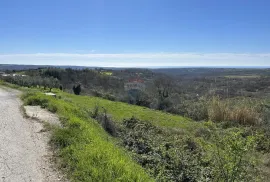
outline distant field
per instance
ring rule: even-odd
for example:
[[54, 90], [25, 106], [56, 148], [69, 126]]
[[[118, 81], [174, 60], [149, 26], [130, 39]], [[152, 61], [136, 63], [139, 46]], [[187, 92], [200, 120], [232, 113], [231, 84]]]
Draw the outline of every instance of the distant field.
[[105, 75], [110, 76], [114, 73], [110, 72], [102, 72], [101, 74]]
[[226, 78], [230, 78], [243, 79], [249, 79], [256, 78], [260, 78], [260, 75], [228, 75], [224, 77]]

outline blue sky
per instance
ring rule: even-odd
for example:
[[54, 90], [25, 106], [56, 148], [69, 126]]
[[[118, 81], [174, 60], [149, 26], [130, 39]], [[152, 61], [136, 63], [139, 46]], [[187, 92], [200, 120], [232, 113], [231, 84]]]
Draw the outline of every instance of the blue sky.
[[50, 0], [43, 1], [30, 0], [0, 0], [0, 63], [21, 64], [41, 64], [70, 65], [136, 67], [197, 66], [270, 66], [270, 1], [266, 0], [164, 0]]

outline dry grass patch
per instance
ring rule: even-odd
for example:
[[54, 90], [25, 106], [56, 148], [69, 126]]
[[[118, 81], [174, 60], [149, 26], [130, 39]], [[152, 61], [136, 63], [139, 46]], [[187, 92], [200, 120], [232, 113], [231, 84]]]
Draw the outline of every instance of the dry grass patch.
[[222, 100], [218, 97], [214, 97], [209, 103], [208, 110], [208, 115], [210, 120], [217, 122], [227, 121], [231, 121], [236, 122], [242, 125], [256, 125], [260, 124], [260, 122], [261, 114], [257, 111], [256, 107], [246, 103], [244, 101], [242, 102], [234, 103], [230, 101], [226, 100]]

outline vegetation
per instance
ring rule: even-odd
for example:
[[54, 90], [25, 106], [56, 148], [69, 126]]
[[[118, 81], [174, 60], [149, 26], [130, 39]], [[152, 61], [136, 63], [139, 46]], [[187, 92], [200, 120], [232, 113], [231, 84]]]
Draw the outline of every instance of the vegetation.
[[[266, 159], [270, 152], [270, 107], [268, 79], [269, 70], [222, 70], [186, 69], [165, 75], [169, 71], [159, 70], [152, 71], [141, 69], [113, 70], [94, 69], [79, 70], [52, 68], [44, 68], [35, 70], [26, 70], [22, 73], [29, 76], [2, 77], [5, 81], [27, 87], [29, 92], [22, 97], [26, 105], [39, 105], [60, 115], [64, 128], [54, 128], [51, 143], [58, 151], [62, 164], [73, 181], [231, 181], [270, 181], [270, 166]], [[131, 104], [128, 93], [124, 89], [124, 85], [129, 79], [138, 77], [144, 80], [145, 90], [136, 92], [135, 102]], [[57, 97], [48, 97], [44, 93], [49, 90], [56, 93]], [[45, 79], [54, 79], [57, 84], [47, 85]]]
[[[41, 93], [34, 93], [24, 96], [25, 104], [36, 105], [41, 105], [46, 108], [57, 107], [56, 112], [61, 116], [64, 127], [55, 129], [52, 139], [53, 145], [60, 149], [59, 155], [63, 160], [62, 166], [66, 168], [69, 172], [69, 176], [75, 181], [94, 181], [102, 179], [102, 181], [128, 181], [150, 181], [153, 179], [159, 181], [242, 181], [260, 179], [260, 160], [254, 156], [261, 154], [257, 151], [259, 136], [255, 131], [250, 133], [244, 128], [239, 128], [233, 127], [225, 129], [211, 122], [197, 123], [186, 118], [123, 103], [110, 101], [95, 97], [80, 96], [72, 95], [62, 92], [57, 92], [58, 98], [47, 97]], [[145, 169], [145, 173], [139, 166], [139, 165]], [[125, 152], [125, 148], [130, 152]], [[216, 167], [219, 162], [219, 168]], [[221, 170], [223, 167], [226, 171]], [[128, 156], [132, 156], [133, 160]]]
[[59, 155], [62, 159], [62, 167], [68, 171], [68, 176], [74, 181], [152, 181], [150, 177], [143, 170], [139, 165], [132, 161], [127, 153], [114, 145], [114, 140], [110, 138], [98, 123], [89, 117], [85, 111], [76, 106], [76, 104], [66, 98], [62, 99], [56, 99], [53, 97], [47, 97], [40, 93], [32, 93], [22, 96], [26, 105], [41, 105], [49, 109], [55, 106], [57, 114], [61, 117], [64, 128], [57, 128], [53, 131], [53, 135], [51, 141], [54, 146], [59, 149]]
[[[114, 101], [119, 101], [164, 111], [170, 113], [183, 115], [198, 121], [209, 119], [208, 112], [206, 107], [209, 101], [214, 97], [218, 97], [222, 100], [236, 98], [241, 102], [245, 98], [253, 98], [259, 100], [263, 100], [270, 91], [269, 77], [270, 69], [177, 69], [159, 69], [155, 70], [137, 69], [110, 70], [102, 69], [84, 69], [39, 68], [39, 69], [24, 70], [10, 73], [19, 75], [17, 76], [2, 77], [5, 81], [23, 86], [34, 87], [57, 88], [61, 85], [62, 90], [70, 93], [95, 96]], [[134, 91], [127, 92], [124, 88], [124, 85], [133, 80], [142, 80], [145, 86], [144, 90], [133, 93]], [[25, 76], [18, 76], [23, 74]]]
[[210, 120], [218, 122], [229, 121], [237, 123], [235, 124], [248, 125], [259, 125], [261, 120], [260, 107], [261, 106], [256, 103], [248, 103], [248, 102], [247, 98], [246, 100], [242, 100], [242, 103], [235, 103], [232, 101], [228, 100], [224, 101], [220, 100], [220, 98], [215, 97], [209, 102], [208, 115]]
[[77, 86], [73, 86], [73, 91], [75, 95], [80, 95], [81, 91], [81, 86], [79, 83]]

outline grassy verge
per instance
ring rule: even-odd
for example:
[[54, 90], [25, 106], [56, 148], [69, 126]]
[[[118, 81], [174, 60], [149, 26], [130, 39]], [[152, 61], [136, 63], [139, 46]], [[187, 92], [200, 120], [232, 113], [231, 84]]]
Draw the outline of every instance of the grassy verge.
[[62, 99], [45, 96], [43, 93], [33, 93], [22, 96], [26, 105], [40, 105], [49, 109], [53, 108], [53, 109], [62, 119], [65, 128], [58, 128], [54, 129], [52, 138], [51, 140], [53, 145], [60, 149], [59, 154], [63, 160], [62, 167], [67, 169], [69, 178], [75, 181], [152, 181], [148, 174], [137, 164], [132, 160], [128, 153], [116, 146], [113, 139], [108, 135], [96, 121], [87, 116], [86, 112], [78, 107], [73, 103]]

